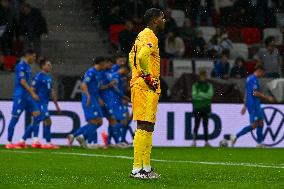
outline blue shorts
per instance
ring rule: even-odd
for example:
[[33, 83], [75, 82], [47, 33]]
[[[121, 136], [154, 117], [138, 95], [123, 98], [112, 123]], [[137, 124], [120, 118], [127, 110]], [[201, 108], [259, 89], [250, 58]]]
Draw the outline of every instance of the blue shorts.
[[103, 117], [108, 118], [113, 117], [113, 110], [111, 106], [107, 104], [106, 103], [104, 107], [102, 107]]
[[113, 111], [113, 115], [115, 119], [119, 121], [124, 120], [127, 118], [125, 110], [122, 104], [116, 103], [115, 102], [112, 106]]
[[31, 112], [33, 112], [40, 111], [40, 107], [38, 105], [34, 100], [29, 97], [25, 98], [22, 98], [14, 97], [13, 102], [12, 115], [15, 116], [19, 117], [24, 110]]
[[86, 105], [86, 101], [87, 101], [86, 95], [83, 94], [82, 97], [82, 105], [85, 117], [85, 119], [87, 122], [91, 120], [92, 119], [102, 118], [103, 117], [103, 113], [98, 101], [98, 99], [92, 98], [91, 97], [91, 102], [89, 106]]
[[250, 123], [252, 124], [259, 120], [264, 120], [264, 113], [263, 109], [258, 109], [260, 110], [249, 111], [249, 115]]
[[50, 118], [50, 114], [48, 110], [48, 104], [42, 104], [38, 103], [38, 106], [39, 104], [41, 114], [40, 115], [42, 121], [43, 121]]

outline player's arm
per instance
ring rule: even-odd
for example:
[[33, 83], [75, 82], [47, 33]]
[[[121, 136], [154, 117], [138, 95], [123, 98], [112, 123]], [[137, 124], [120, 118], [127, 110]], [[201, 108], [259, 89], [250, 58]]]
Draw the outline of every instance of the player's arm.
[[83, 94], [84, 92], [87, 98], [87, 100], [86, 105], [89, 106], [90, 104], [90, 100], [91, 102], [90, 98], [90, 94], [86, 83], [84, 82], [83, 82], [81, 87], [82, 91]]
[[150, 56], [152, 52], [153, 44], [154, 43], [150, 42], [148, 44], [143, 46], [139, 52], [138, 56], [140, 68], [141, 70], [142, 77], [145, 81], [150, 87], [153, 91], [157, 90], [158, 86], [158, 80], [154, 78], [150, 75]]
[[113, 87], [113, 85], [114, 87], [116, 83], [114, 82], [116, 81], [112, 81], [106, 85], [102, 85], [100, 88], [100, 90], [105, 90]]
[[241, 110], [241, 115], [244, 115], [246, 112], [246, 92], [245, 95], [243, 99], [243, 106]]
[[197, 99], [198, 97], [198, 91], [196, 87], [196, 84], [193, 84], [192, 89], [192, 99]]
[[60, 114], [61, 112], [61, 110], [58, 103], [58, 99], [56, 91], [53, 89], [51, 91], [51, 96], [55, 106], [57, 110], [57, 113]]
[[260, 92], [256, 90], [254, 90], [253, 95], [254, 96], [262, 99], [269, 102], [274, 102], [274, 98], [271, 96], [267, 96]]
[[213, 87], [210, 83], [208, 91], [206, 93], [202, 92], [198, 92], [200, 93], [198, 95], [204, 99], [212, 99], [214, 93], [213, 88]]
[[39, 101], [39, 99], [38, 95], [34, 92], [33, 88], [29, 86], [29, 85], [24, 78], [21, 78], [20, 82], [23, 87], [27, 90], [34, 100]]

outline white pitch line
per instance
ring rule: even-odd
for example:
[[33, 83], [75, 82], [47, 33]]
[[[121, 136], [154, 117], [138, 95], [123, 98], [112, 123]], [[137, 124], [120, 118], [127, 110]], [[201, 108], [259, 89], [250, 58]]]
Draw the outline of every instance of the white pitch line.
[[[195, 164], [210, 165], [214, 165], [233, 166], [254, 167], [261, 168], [269, 168], [280, 169], [284, 169], [284, 166], [282, 166], [283, 164], [268, 165], [264, 165], [263, 163], [258, 164], [256, 163], [240, 163], [220, 162], [204, 162], [185, 160], [169, 160], [155, 159], [151, 159], [151, 161], [156, 162], [175, 163], [184, 163]], [[72, 155], [77, 156], [94, 157], [110, 158], [123, 159], [127, 159], [132, 160], [133, 158], [134, 157], [124, 156], [115, 156], [111, 155], [95, 154], [78, 153], [58, 152], [48, 152], [52, 154], [65, 155]], [[14, 153], [31, 154], [38, 154], [43, 152], [18, 151], [16, 151], [0, 150], [0, 152], [5, 153], [10, 152]]]

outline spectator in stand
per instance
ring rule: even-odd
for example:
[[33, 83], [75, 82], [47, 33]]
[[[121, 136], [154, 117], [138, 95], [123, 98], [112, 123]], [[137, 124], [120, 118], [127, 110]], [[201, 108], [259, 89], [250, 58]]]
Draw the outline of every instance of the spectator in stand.
[[187, 42], [189, 42], [189, 43], [193, 41], [196, 37], [197, 32], [196, 31], [195, 27], [193, 27], [191, 20], [188, 18], [186, 18], [184, 22], [184, 24], [182, 28], [180, 30], [180, 34], [181, 38]]
[[207, 49], [207, 45], [203, 37], [202, 31], [198, 31], [197, 34], [196, 38], [193, 40], [194, 54], [195, 56], [200, 57], [204, 57], [206, 53]]
[[228, 34], [226, 28], [216, 28], [216, 33], [210, 40], [208, 44], [208, 48], [209, 52], [211, 50], [215, 51], [219, 54], [221, 54], [224, 50], [229, 51], [233, 48], [232, 41], [229, 39]]
[[261, 48], [254, 57], [258, 62], [259, 63], [263, 64], [266, 70], [266, 74], [265, 77], [276, 78], [280, 77], [280, 75], [282, 75], [281, 71], [282, 61], [281, 57], [279, 55], [278, 49], [276, 48], [275, 41], [275, 37], [271, 36], [270, 36], [265, 39], [265, 48]]
[[41, 50], [41, 38], [43, 37], [47, 37], [48, 35], [48, 31], [45, 18], [42, 15], [40, 10], [31, 6], [30, 4], [24, 3], [21, 10], [20, 19], [20, 36], [24, 43], [24, 49], [32, 49], [38, 53], [36, 54], [40, 54]]
[[229, 77], [230, 65], [228, 61], [228, 54], [225, 50], [224, 52], [222, 52], [220, 59], [215, 60], [214, 63], [214, 67], [211, 74], [213, 78], [214, 77], [224, 79], [228, 79]]
[[185, 51], [185, 47], [183, 39], [178, 36], [178, 32], [177, 31], [173, 31], [173, 32], [168, 33], [168, 35], [165, 42], [165, 51], [168, 57], [168, 58], [181, 57], [183, 56]]
[[12, 53], [12, 46], [15, 35], [16, 37], [17, 31], [17, 24], [16, 13], [15, 13], [11, 4], [11, 0], [1, 0], [0, 3], [0, 26], [3, 26], [4, 30], [4, 32], [2, 35], [0, 39], [2, 46], [4, 55], [11, 55]]
[[135, 31], [134, 30], [134, 26], [132, 21], [131, 20], [127, 20], [125, 24], [126, 29], [120, 32], [119, 37], [120, 48], [123, 53], [128, 54], [131, 50], [133, 44], [137, 35]]
[[195, 22], [195, 24], [197, 27], [203, 24], [208, 25], [206, 26], [211, 26], [212, 24], [211, 14], [212, 15], [213, 0], [190, 0], [190, 6], [192, 14], [192, 17]]
[[221, 25], [226, 27], [230, 25], [232, 20], [232, 16], [234, 1], [236, 0], [214, 0], [215, 10], [219, 13], [221, 18], [220, 19]]
[[237, 57], [235, 61], [234, 67], [231, 70], [230, 77], [232, 78], [236, 78], [240, 79], [241, 78], [245, 78], [246, 76], [245, 60], [241, 57]]

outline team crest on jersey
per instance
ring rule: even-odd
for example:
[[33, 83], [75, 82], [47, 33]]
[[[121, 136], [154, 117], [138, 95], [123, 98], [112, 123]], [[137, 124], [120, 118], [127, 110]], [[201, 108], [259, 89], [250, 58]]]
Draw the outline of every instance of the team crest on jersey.
[[96, 112], [95, 110], [94, 115], [97, 116], [98, 114], [97, 110]]
[[36, 83], [34, 80], [32, 83], [33, 87]]
[[87, 77], [86, 80], [88, 82], [92, 79], [89, 77]]
[[24, 72], [20, 72], [20, 76], [22, 77], [26, 74]]
[[147, 46], [150, 48], [154, 47], [152, 46], [154, 45], [150, 42], [146, 44], [148, 45]]

